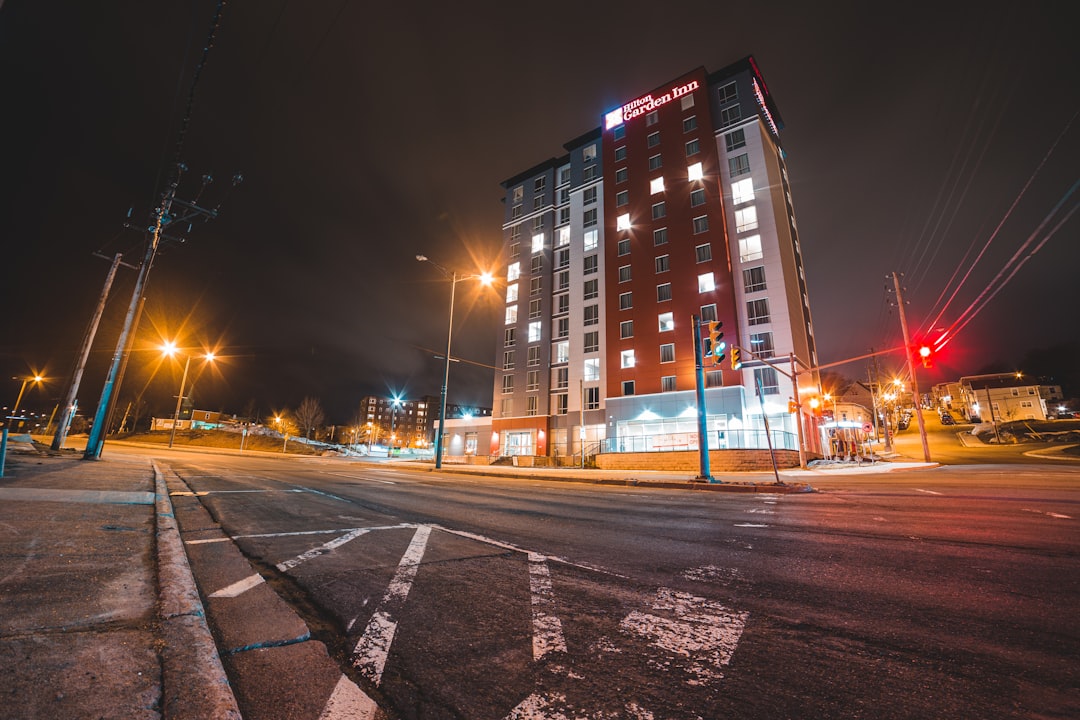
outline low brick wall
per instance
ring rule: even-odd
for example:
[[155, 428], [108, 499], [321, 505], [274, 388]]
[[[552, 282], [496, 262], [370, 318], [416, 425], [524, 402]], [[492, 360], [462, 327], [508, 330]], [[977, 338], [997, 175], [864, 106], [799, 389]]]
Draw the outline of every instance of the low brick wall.
[[[596, 455], [596, 468], [608, 470], [650, 470], [680, 472], [697, 472], [700, 468], [700, 459], [698, 451], [674, 451], [670, 452], [607, 453]], [[710, 450], [709, 458], [710, 472], [771, 471], [773, 467], [769, 451], [765, 449]], [[799, 453], [795, 450], [775, 450], [777, 468], [784, 469], [799, 466]]]

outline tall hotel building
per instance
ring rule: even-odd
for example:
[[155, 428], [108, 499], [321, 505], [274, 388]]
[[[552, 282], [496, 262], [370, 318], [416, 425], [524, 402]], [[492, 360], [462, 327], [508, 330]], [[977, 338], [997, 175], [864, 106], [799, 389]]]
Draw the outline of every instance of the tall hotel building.
[[[765, 447], [763, 411], [781, 447], [796, 448], [796, 416], [788, 414], [788, 402], [799, 397], [788, 373], [795, 359], [804, 393], [818, 382], [806, 369], [817, 365], [812, 323], [783, 150], [779, 142], [780, 116], [753, 58], [748, 57], [714, 73], [698, 68], [602, 115], [602, 126], [563, 145], [565, 152], [505, 180], [504, 267], [506, 286], [504, 323], [498, 334], [491, 442], [491, 455], [574, 455], [582, 453], [690, 449], [697, 448], [696, 374], [693, 319], [722, 321], [727, 343], [744, 348], [742, 370], [733, 370], [728, 361], [703, 366], [709, 447]], [[805, 441], [815, 450], [817, 433], [804, 424]]]

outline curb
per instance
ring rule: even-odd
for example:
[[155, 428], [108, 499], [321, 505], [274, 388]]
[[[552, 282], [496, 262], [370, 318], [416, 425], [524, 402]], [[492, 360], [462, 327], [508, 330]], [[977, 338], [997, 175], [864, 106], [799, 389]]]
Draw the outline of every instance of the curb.
[[241, 715], [205, 618], [205, 614], [182, 543], [164, 477], [155, 461], [153, 465], [156, 495], [157, 550], [160, 615], [164, 645], [162, 652], [162, 713], [164, 718], [181, 720], [211, 718], [226, 720], [241, 720]]

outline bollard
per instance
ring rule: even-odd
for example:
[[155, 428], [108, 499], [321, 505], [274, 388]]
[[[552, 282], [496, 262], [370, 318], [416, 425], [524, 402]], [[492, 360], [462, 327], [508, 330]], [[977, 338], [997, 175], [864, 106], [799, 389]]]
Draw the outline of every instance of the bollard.
[[8, 435], [8, 430], [7, 426], [4, 426], [0, 435], [0, 478], [4, 477], [4, 470], [6, 459], [6, 455]]

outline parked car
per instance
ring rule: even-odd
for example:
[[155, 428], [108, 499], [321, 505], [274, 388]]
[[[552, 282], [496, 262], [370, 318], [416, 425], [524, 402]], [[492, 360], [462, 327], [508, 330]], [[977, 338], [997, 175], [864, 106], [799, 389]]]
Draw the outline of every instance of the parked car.
[[956, 421], [951, 414], [942, 414], [940, 417], [942, 425], [955, 425]]

